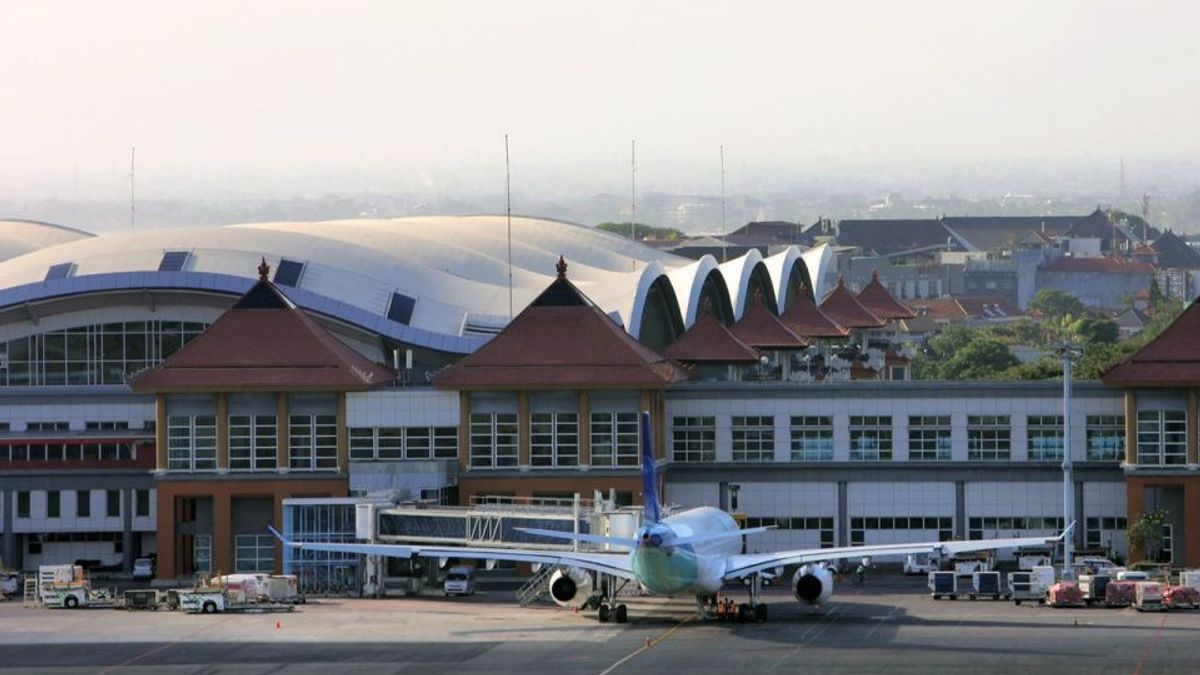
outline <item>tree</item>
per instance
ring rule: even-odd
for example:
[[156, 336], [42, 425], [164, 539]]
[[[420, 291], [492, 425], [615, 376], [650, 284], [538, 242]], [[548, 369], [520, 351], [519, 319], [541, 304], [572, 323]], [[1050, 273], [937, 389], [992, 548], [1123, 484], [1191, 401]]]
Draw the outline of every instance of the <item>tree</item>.
[[1062, 368], [1061, 361], [1052, 357], [1047, 356], [1031, 362], [1019, 364], [1008, 369], [1000, 375], [1001, 379], [1010, 380], [1045, 380], [1060, 379], [1062, 375]]
[[[639, 222], [633, 226], [635, 238], [642, 240], [649, 238], [663, 240], [675, 241], [684, 239], [686, 236], [682, 231], [667, 227], [653, 227]], [[627, 222], [619, 223], [605, 222], [595, 226], [600, 230], [626, 237], [630, 235], [631, 224]]]
[[1018, 361], [1004, 344], [990, 337], [978, 336], [953, 354], [940, 368], [942, 379], [953, 380], [994, 379], [999, 378], [1004, 371], [1018, 364]]
[[1038, 310], [1049, 319], [1057, 323], [1067, 316], [1079, 316], [1086, 312], [1082, 302], [1074, 295], [1058, 289], [1044, 289], [1039, 291], [1030, 305], [1031, 309]]
[[1134, 549], [1141, 552], [1145, 561], [1150, 562], [1160, 562], [1160, 558], [1165, 534], [1165, 521], [1166, 513], [1160, 509], [1152, 512], [1144, 512], [1128, 525], [1127, 533], [1132, 559]]
[[1082, 316], [1070, 322], [1067, 327], [1070, 335], [1073, 339], [1086, 345], [1103, 344], [1110, 344], [1116, 342], [1119, 336], [1119, 326], [1113, 321], [1105, 317], [1089, 316]]

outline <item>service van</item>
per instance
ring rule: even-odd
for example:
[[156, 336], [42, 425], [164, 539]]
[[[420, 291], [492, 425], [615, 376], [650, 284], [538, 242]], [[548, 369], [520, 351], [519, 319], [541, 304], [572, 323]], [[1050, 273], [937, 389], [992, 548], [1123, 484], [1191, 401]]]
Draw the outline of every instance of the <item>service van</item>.
[[466, 566], [452, 566], [447, 571], [444, 578], [443, 588], [445, 596], [458, 595], [473, 595], [475, 592], [475, 571], [474, 567]]

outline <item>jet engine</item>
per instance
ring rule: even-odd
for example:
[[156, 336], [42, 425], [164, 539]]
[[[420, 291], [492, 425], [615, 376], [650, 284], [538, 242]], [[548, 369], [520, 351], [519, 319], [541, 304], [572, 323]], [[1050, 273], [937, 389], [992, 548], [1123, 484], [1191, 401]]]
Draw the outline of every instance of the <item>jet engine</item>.
[[829, 569], [820, 564], [806, 564], [799, 568], [793, 576], [792, 587], [797, 600], [812, 605], [819, 605], [829, 599], [833, 591], [833, 575]]
[[560, 568], [553, 572], [549, 582], [549, 591], [552, 598], [558, 605], [565, 607], [580, 607], [584, 605], [592, 594], [593, 588], [592, 575], [586, 571], [576, 568]]

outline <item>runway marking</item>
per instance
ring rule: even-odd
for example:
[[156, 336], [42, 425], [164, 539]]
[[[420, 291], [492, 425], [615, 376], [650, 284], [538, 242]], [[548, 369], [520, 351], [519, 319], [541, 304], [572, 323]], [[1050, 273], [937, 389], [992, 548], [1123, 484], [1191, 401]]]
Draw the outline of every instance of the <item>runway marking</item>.
[[692, 613], [658, 636], [652, 639], [648, 639], [644, 645], [614, 663], [598, 675], [607, 675], [620, 666], [641, 653], [665, 640], [681, 627], [700, 615], [697, 613]]
[[163, 651], [183, 641], [194, 637], [219, 626], [231, 620], [233, 615], [226, 615], [218, 621], [184, 634], [169, 642], [136, 655], [123, 662], [110, 666], [104, 670], [100, 671], [99, 675], [108, 675], [143, 659]]
[[1168, 615], [1165, 611], [1156, 631], [1144, 647], [1134, 670], [1134, 675], [1140, 675], [1147, 658], [1162, 638]]

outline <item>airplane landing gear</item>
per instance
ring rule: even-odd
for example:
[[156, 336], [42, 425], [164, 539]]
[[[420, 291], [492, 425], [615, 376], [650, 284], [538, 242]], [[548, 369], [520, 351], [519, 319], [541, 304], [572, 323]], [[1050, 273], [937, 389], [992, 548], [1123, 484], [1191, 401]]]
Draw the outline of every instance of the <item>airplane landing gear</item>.
[[606, 602], [604, 602], [599, 605], [597, 617], [600, 623], [606, 623], [612, 621], [619, 624], [623, 624], [627, 622], [627, 606], [624, 604], [619, 604], [611, 605]]

